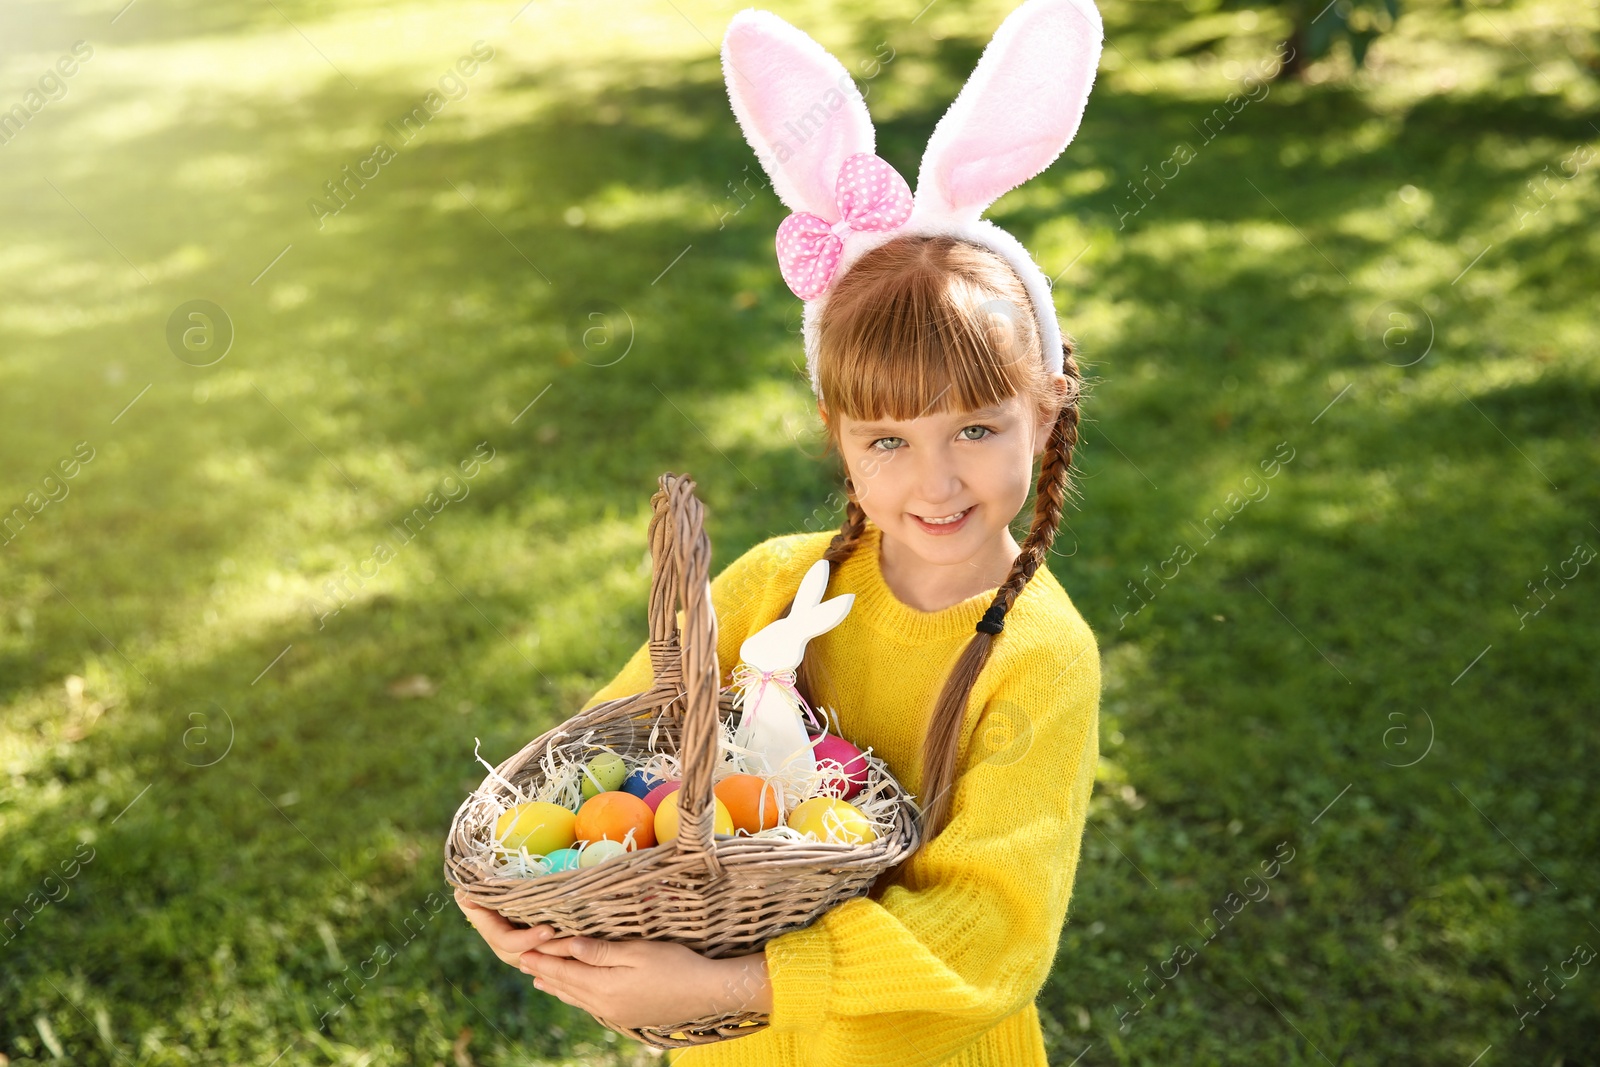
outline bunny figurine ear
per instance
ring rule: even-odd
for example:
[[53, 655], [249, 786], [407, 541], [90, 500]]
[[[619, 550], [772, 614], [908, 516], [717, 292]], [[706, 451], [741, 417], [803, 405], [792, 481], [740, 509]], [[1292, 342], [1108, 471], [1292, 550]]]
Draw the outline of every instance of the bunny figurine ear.
[[1007, 17], [986, 48], [974, 72], [935, 129], [922, 160], [916, 192], [917, 213], [971, 222], [1005, 192], [1026, 182], [1050, 165], [1076, 134], [1097, 70], [1103, 39], [1103, 22], [1092, 0], [1028, 0]]
[[801, 581], [794, 598], [794, 605], [804, 610], [819, 604], [826, 589], [829, 578], [830, 568], [827, 559], [818, 559], [808, 569]]
[[756, 9], [743, 9], [732, 18], [721, 50], [725, 79], [733, 110], [745, 136], [772, 180], [775, 193], [790, 210], [836, 218], [836, 187], [846, 160], [855, 155], [874, 153], [875, 133], [864, 99], [843, 65], [807, 34], [772, 13]]

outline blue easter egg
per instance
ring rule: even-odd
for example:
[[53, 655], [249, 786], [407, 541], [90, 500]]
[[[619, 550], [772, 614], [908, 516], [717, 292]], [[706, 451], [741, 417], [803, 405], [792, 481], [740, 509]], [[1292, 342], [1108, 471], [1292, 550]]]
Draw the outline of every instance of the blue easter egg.
[[641, 769], [632, 772], [622, 785], [622, 790], [643, 799], [656, 786], [662, 783], [663, 779], [657, 776], [648, 774]]
[[571, 848], [564, 848], [553, 851], [544, 857], [544, 861], [549, 873], [578, 869], [580, 856], [578, 850]]

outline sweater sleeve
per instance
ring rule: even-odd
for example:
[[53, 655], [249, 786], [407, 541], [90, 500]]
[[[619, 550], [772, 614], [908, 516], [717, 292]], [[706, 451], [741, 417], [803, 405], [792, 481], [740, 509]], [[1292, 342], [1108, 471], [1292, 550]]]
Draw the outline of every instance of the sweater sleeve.
[[765, 946], [773, 1003], [770, 1028], [806, 1037], [800, 1043], [816, 1067], [890, 1063], [909, 1066], [939, 1064], [1034, 999], [1049, 975], [1070, 900], [1098, 758], [1099, 659], [1093, 636], [1085, 625], [1065, 653], [1046, 651], [997, 687], [967, 749], [954, 792], [952, 818], [943, 833], [906, 864], [877, 901], [862, 896], [842, 903], [806, 929], [784, 933]]
[[[771, 587], [789, 538], [774, 538], [756, 545], [726, 567], [711, 582], [712, 603], [717, 622], [719, 667], [722, 685], [729, 684], [733, 666], [737, 664], [739, 648], [750, 633], [768, 621], [762, 613], [770, 609], [776, 611], [793, 594]], [[642, 692], [650, 686], [653, 677], [647, 637], [614, 678], [594, 694], [580, 711], [609, 700]], [[682, 627], [685, 615], [680, 607], [675, 620]]]

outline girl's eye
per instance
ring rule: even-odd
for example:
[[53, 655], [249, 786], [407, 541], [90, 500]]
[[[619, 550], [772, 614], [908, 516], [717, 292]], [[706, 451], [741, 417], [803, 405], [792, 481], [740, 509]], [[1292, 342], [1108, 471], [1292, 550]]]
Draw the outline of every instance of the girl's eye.
[[886, 437], [874, 440], [872, 447], [877, 450], [886, 452], [896, 450], [898, 445], [885, 447], [883, 442], [903, 442], [903, 439], [895, 437]]
[[994, 431], [988, 427], [979, 425], [973, 425], [964, 428], [961, 432], [964, 435], [973, 430], [983, 431], [981, 436], [964, 436], [963, 439], [971, 441], [982, 440], [987, 436], [992, 434]]

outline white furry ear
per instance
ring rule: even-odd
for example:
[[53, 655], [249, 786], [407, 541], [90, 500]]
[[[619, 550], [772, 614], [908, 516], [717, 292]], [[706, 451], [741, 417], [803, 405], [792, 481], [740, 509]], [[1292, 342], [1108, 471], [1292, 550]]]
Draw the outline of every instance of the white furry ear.
[[1076, 134], [1096, 73], [1102, 46], [1103, 24], [1092, 0], [1027, 0], [1001, 24], [965, 86], [937, 126], [922, 159], [916, 194], [920, 212], [973, 221], [1002, 194], [1034, 177], [1052, 163]]
[[722, 47], [723, 72], [733, 110], [745, 136], [772, 181], [775, 193], [792, 212], [806, 211], [831, 218], [836, 215], [835, 190], [845, 160], [856, 153], [874, 153], [875, 132], [861, 92], [842, 64], [807, 34], [770, 12], [747, 8], [737, 13], [730, 22]]

